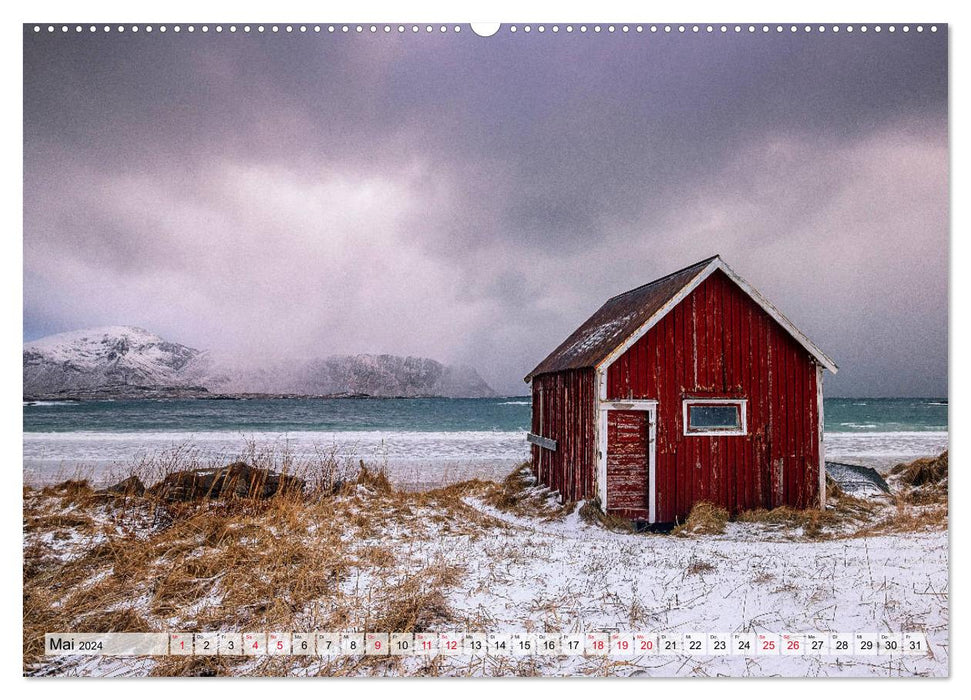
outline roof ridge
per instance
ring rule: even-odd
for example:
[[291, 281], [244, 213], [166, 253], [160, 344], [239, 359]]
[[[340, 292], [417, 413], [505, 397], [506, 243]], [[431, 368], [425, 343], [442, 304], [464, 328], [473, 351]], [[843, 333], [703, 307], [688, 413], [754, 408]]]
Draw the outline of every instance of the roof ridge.
[[613, 296], [608, 299], [606, 303], [623, 296], [636, 292], [645, 288], [664, 281], [670, 278], [685, 272], [693, 268], [709, 264], [716, 259], [720, 258], [719, 253], [689, 265], [639, 286]]
[[781, 329], [807, 350], [817, 363], [834, 373], [838, 370], [836, 364], [754, 287], [736, 274], [717, 254], [609, 299], [560, 344], [525, 377], [527, 382], [539, 375], [550, 372], [594, 368], [600, 372], [647, 332], [700, 285], [713, 272], [720, 270], [750, 301], [766, 312]]

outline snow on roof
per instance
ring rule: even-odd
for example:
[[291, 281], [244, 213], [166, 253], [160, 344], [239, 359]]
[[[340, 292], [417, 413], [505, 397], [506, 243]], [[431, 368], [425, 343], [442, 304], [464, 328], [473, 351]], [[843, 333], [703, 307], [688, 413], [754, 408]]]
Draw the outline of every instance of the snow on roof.
[[704, 270], [716, 257], [712, 257], [639, 287], [613, 297], [605, 303], [527, 376], [526, 381], [537, 375], [549, 372], [594, 367]]
[[606, 361], [611, 362], [655, 324], [700, 283], [716, 270], [721, 270], [794, 337], [823, 366], [835, 373], [837, 369], [836, 364], [816, 346], [758, 292], [727, 266], [719, 256], [715, 255], [641, 286], [610, 298], [589, 318], [524, 378], [527, 383], [538, 375], [551, 372], [598, 367]]

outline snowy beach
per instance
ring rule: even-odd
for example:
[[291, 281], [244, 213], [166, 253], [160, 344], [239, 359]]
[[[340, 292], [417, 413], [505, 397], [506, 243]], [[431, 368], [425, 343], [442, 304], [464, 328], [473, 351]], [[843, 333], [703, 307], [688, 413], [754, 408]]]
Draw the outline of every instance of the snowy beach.
[[[194, 433], [164, 432], [53, 432], [24, 434], [24, 480], [30, 484], [50, 483], [80, 474], [102, 484], [142, 461], [180, 452], [190, 453], [201, 463], [224, 463], [246, 455], [252, 446], [279, 454], [286, 450], [298, 460], [333, 454], [345, 462], [356, 464], [360, 460], [386, 469], [391, 480], [402, 487], [421, 488], [438, 486], [473, 478], [500, 479], [530, 455], [523, 431], [440, 431], [252, 432], [211, 431]], [[936, 431], [908, 432], [829, 432], [825, 434], [826, 458], [874, 467], [882, 471], [898, 462], [940, 453], [948, 448], [948, 433]]]

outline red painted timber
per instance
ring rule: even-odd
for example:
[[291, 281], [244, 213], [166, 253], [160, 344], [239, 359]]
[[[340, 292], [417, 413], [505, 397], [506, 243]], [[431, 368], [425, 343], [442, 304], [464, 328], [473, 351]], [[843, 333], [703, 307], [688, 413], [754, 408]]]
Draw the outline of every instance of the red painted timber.
[[[651, 399], [659, 401], [656, 439], [656, 518], [663, 523], [684, 518], [696, 500], [711, 500], [733, 511], [784, 504], [801, 508], [818, 504], [819, 430], [816, 401], [816, 368], [811, 357], [771, 317], [720, 272], [714, 273], [611, 365], [607, 374], [608, 400]], [[592, 368], [543, 374], [533, 378], [533, 432], [558, 441], [556, 451], [532, 446], [532, 465], [540, 481], [559, 491], [565, 500], [592, 498], [596, 492], [596, 454], [595, 375]], [[747, 436], [685, 436], [681, 419], [684, 398], [747, 398]], [[634, 462], [630, 456], [608, 465], [608, 493], [611, 483], [625, 483], [616, 500], [610, 497], [611, 513], [638, 519], [647, 517], [647, 457], [646, 453]], [[617, 425], [608, 430], [608, 456], [619, 447]], [[539, 396], [542, 391], [543, 425], [539, 424]], [[646, 413], [637, 412], [630, 420], [646, 420]], [[641, 480], [641, 494], [630, 491]]]
[[[815, 364], [806, 351], [762, 309], [720, 272], [714, 273], [609, 367], [607, 381], [608, 399], [654, 399], [659, 402], [656, 449], [657, 519], [665, 523], [684, 518], [696, 500], [711, 500], [734, 512], [745, 509], [786, 505], [802, 508], [818, 504], [818, 421], [816, 417]], [[690, 398], [747, 398], [747, 436], [684, 436], [681, 422], [682, 400]], [[647, 480], [642, 484], [646, 498]]]
[[[594, 370], [588, 369], [545, 374], [534, 377], [532, 381], [533, 413], [531, 432], [557, 441], [555, 451], [532, 446], [532, 468], [539, 481], [560, 492], [562, 498], [568, 502], [592, 497], [595, 491], [594, 396]], [[543, 424], [540, 425], [540, 394], [542, 394]]]

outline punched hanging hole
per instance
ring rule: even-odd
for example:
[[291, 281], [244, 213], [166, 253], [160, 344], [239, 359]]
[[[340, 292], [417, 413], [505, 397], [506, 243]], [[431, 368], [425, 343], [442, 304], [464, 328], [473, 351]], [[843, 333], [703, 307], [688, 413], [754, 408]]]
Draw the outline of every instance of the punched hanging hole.
[[471, 26], [472, 32], [481, 37], [489, 37], [495, 35], [501, 28], [501, 23], [472, 23]]

